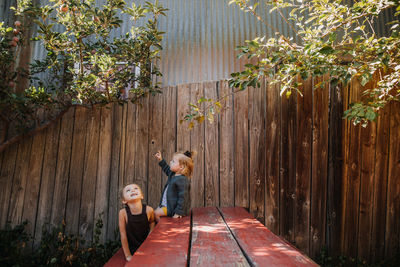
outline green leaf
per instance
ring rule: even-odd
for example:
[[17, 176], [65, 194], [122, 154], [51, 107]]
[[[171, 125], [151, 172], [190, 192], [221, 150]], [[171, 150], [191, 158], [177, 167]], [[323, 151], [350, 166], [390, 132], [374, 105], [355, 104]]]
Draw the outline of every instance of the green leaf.
[[331, 46], [327, 45], [323, 47], [318, 51], [322, 54], [327, 55], [331, 54], [335, 51]]

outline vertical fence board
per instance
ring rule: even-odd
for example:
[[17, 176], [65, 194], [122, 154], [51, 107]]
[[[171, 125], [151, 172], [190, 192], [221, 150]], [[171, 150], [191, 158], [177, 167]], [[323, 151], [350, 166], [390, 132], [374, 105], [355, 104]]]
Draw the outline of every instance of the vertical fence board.
[[128, 125], [129, 115], [128, 117], [129, 107], [129, 103], [123, 105], [122, 115], [121, 119], [122, 119], [121, 140], [121, 149], [119, 157], [119, 171], [118, 186], [119, 190], [122, 190], [125, 185], [127, 185], [128, 182], [125, 177], [125, 168], [126, 162], [125, 158], [127, 157], [127, 141], [128, 143], [127, 136], [129, 132], [133, 136], [129, 138], [134, 138], [134, 133], [127, 130]]
[[[342, 184], [340, 190], [340, 212], [338, 212], [340, 215], [340, 223], [339, 227], [340, 238], [337, 240], [341, 243], [335, 251], [339, 251], [339, 255], [343, 255], [344, 251], [344, 245], [345, 223], [345, 208], [347, 196], [347, 189], [348, 185], [347, 181], [347, 177], [349, 174], [349, 154], [350, 134], [350, 130], [352, 126], [351, 122], [347, 120], [343, 120], [343, 125], [342, 123], [343, 130], [343, 134], [344, 140], [341, 145], [342, 149], [343, 159], [342, 168], [343, 166], [343, 170], [342, 177], [343, 175]], [[349, 106], [350, 96], [350, 90], [351, 86], [347, 84], [347, 86], [343, 88], [343, 110], [347, 110]]]
[[[188, 123], [186, 121], [182, 121], [186, 113], [188, 113], [189, 109], [188, 105], [191, 100], [191, 89], [192, 85], [186, 84], [184, 85], [178, 85], [176, 89], [177, 91], [177, 112], [176, 147], [176, 152], [180, 152], [192, 149], [190, 141], [191, 137], [194, 133], [195, 130], [190, 131], [188, 127]], [[203, 206], [203, 201], [204, 197], [197, 190], [202, 188], [202, 179], [201, 182], [201, 187], [199, 184], [199, 180], [203, 178], [198, 176], [198, 170], [202, 167], [198, 165], [200, 155], [200, 151], [195, 151], [198, 153], [194, 161], [194, 173], [191, 182], [191, 199], [192, 207], [199, 206], [197, 205]], [[168, 158], [168, 162], [172, 159], [173, 153]], [[196, 143], [199, 141], [196, 135]]]
[[[136, 145], [141, 146], [138, 143], [137, 124], [141, 120], [137, 119], [138, 113], [138, 109], [143, 108], [129, 102], [126, 105], [126, 117], [125, 140], [124, 175], [122, 176], [123, 180], [123, 185], [126, 185], [130, 183], [137, 183], [135, 175], [136, 154]], [[144, 192], [146, 192], [146, 188], [142, 188], [143, 184], [138, 184]], [[142, 155], [139, 154], [139, 159], [142, 159]]]
[[109, 190], [108, 213], [107, 235], [107, 239], [110, 240], [115, 239], [114, 234], [117, 229], [118, 231], [118, 214], [120, 206], [121, 200], [120, 187], [119, 180], [120, 154], [122, 150], [121, 146], [122, 142], [121, 138], [122, 134], [123, 120], [123, 111], [124, 109], [122, 105], [117, 104], [113, 104], [112, 109], [112, 127], [111, 132], [112, 136], [111, 143], [111, 160]]
[[249, 102], [253, 102], [249, 106], [249, 116], [250, 132], [249, 161], [250, 172], [249, 179], [249, 186], [250, 211], [256, 219], [265, 224], [265, 176], [266, 174], [265, 169], [266, 165], [265, 146], [266, 142], [265, 137], [265, 98], [266, 88], [265, 82], [262, 83], [260, 88], [249, 88]]
[[[163, 117], [168, 116], [167, 114], [163, 113], [163, 95], [159, 94], [154, 96], [149, 99], [149, 119], [150, 123], [149, 128], [149, 143], [148, 166], [148, 187], [147, 194], [148, 204], [154, 208], [158, 206], [161, 193], [160, 189], [162, 185], [161, 184], [162, 179], [161, 178], [162, 173], [157, 161], [154, 156], [157, 151], [162, 149], [163, 145], [162, 141], [163, 131], [162, 123], [163, 121]], [[162, 94], [166, 93], [166, 90], [164, 89]]]
[[[310, 253], [311, 257], [316, 257], [324, 246], [326, 241], [325, 237], [326, 229], [326, 207], [327, 199], [326, 199], [328, 180], [328, 149], [329, 97], [329, 83], [319, 88], [314, 88], [313, 107], [312, 146], [311, 160], [312, 164], [311, 200], [310, 233]], [[327, 81], [327, 77], [315, 79], [314, 83], [316, 84]]]
[[309, 254], [310, 220], [310, 195], [311, 187], [312, 153], [313, 102], [313, 89], [312, 78], [305, 81], [299, 81], [303, 84], [301, 89], [303, 93], [303, 96], [297, 95], [297, 116], [296, 149], [296, 170], [295, 209], [294, 224], [295, 222], [295, 232], [294, 236], [296, 246], [306, 253]]
[[34, 236], [39, 195], [43, 161], [44, 149], [46, 134], [45, 132], [41, 132], [33, 137], [31, 151], [29, 161], [26, 162], [28, 166], [29, 170], [25, 193], [24, 203], [23, 208], [22, 221], [28, 220], [28, 223], [26, 227], [26, 231], [30, 236]]
[[219, 133], [220, 155], [220, 168], [219, 172], [220, 180], [220, 206], [234, 206], [234, 166], [233, 162], [234, 157], [233, 134], [233, 102], [232, 89], [228, 85], [227, 81], [221, 81], [219, 84], [219, 94], [221, 99], [222, 97], [221, 103], [223, 108], [221, 113], [219, 115]]
[[357, 255], [359, 259], [368, 260], [370, 255], [372, 226], [373, 203], [374, 197], [373, 193], [374, 179], [374, 170], [375, 154], [376, 146], [375, 148], [376, 136], [376, 122], [370, 122], [366, 128], [361, 129], [361, 147], [362, 151], [361, 156], [362, 165], [361, 166], [360, 189], [359, 225], [358, 226], [358, 251]]
[[294, 226], [295, 190], [296, 176], [295, 178], [296, 162], [295, 156], [296, 154], [296, 111], [296, 101], [295, 97], [290, 97], [288, 100], [286, 97], [282, 97], [281, 110], [281, 155], [280, 194], [280, 235], [290, 242], [294, 242], [294, 235], [295, 231]]
[[389, 146], [390, 140], [389, 132], [390, 122], [390, 107], [388, 106], [379, 112], [377, 120], [376, 149], [375, 154], [376, 154], [374, 166], [375, 166], [373, 193], [373, 212], [372, 216], [373, 220], [372, 224], [371, 243], [371, 252], [370, 261], [375, 262], [384, 258], [385, 244], [386, 205], [387, 187]]
[[[136, 149], [134, 154], [136, 154], [135, 161], [135, 181], [142, 189], [146, 194], [148, 183], [147, 185], [148, 173], [147, 167], [148, 165], [148, 161], [149, 137], [148, 126], [149, 128], [149, 97], [144, 97], [146, 98], [141, 99], [139, 104], [137, 106], [136, 125], [136, 142], [135, 140]], [[145, 195], [143, 199], [148, 200], [148, 195]]]
[[85, 155], [83, 176], [81, 201], [79, 219], [79, 233], [86, 242], [90, 242], [92, 238], [94, 226], [94, 222], [97, 218], [94, 217], [94, 211], [95, 205], [94, 205], [96, 189], [97, 173], [99, 146], [99, 137], [100, 115], [99, 109], [93, 109], [89, 111], [87, 123], [87, 129], [85, 145]]
[[0, 227], [2, 230], [5, 226], [8, 219], [7, 212], [8, 214], [8, 210], [10, 203], [10, 198], [12, 190], [12, 186], [18, 151], [18, 145], [14, 145], [9, 147], [3, 151], [3, 159], [1, 168], [0, 173]]
[[32, 143], [32, 136], [21, 141], [18, 146], [18, 154], [16, 159], [16, 163], [14, 176], [13, 181], [9, 208], [8, 215], [8, 220], [12, 222], [12, 225], [20, 224], [22, 221], [23, 207], [26, 187], [27, 183], [29, 168], [29, 160], [31, 151]]
[[[176, 135], [177, 131], [177, 127], [185, 127], [185, 125], [178, 125], [177, 120], [177, 109], [178, 105], [177, 100], [177, 95], [178, 91], [177, 87], [168, 87], [165, 93], [165, 97], [163, 99], [163, 112], [164, 116], [163, 121], [163, 139], [162, 143], [163, 145], [163, 149], [161, 149], [163, 158], [168, 162], [172, 157], [176, 150], [177, 143], [177, 137]], [[167, 176], [164, 174], [162, 174], [162, 180], [160, 190], [160, 197], [163, 187], [167, 180]]]
[[[197, 84], [193, 85], [186, 84], [184, 85], [178, 85], [176, 91], [177, 89], [177, 119], [176, 117], [177, 122], [176, 143], [176, 151], [180, 152], [184, 151], [189, 150], [190, 146], [190, 136], [191, 132], [188, 127], [188, 124], [183, 120], [185, 115], [189, 112], [189, 107], [188, 105], [191, 100], [191, 87], [196, 86], [202, 86]], [[172, 154], [171, 157], [172, 159]]]
[[[205, 127], [204, 122], [200, 124], [195, 124], [193, 129], [189, 133], [191, 144], [191, 150], [196, 151], [196, 154], [194, 158], [194, 170], [193, 175], [191, 181], [191, 199], [192, 207], [201, 207], [205, 205], [205, 183], [204, 179], [205, 169], [204, 153], [205, 155], [204, 147], [204, 143], [205, 139], [204, 132]], [[186, 105], [190, 102], [196, 102], [199, 98], [204, 96], [204, 89], [203, 84], [190, 84], [190, 101], [181, 104]], [[181, 124], [185, 129], [187, 132], [187, 124]], [[179, 151], [186, 150], [183, 146]], [[179, 125], [178, 127], [178, 134], [179, 132]], [[179, 149], [179, 142], [178, 147]]]
[[[345, 164], [345, 168], [347, 169], [346, 184], [343, 192], [345, 195], [343, 203], [343, 220], [344, 224], [343, 235], [342, 244], [345, 255], [356, 255], [357, 251], [357, 237], [359, 213], [359, 202], [360, 180], [361, 161], [360, 154], [361, 151], [360, 146], [360, 137], [361, 125], [351, 126], [347, 129], [347, 134], [349, 142], [346, 153]], [[349, 101], [351, 103], [359, 100], [361, 90], [359, 84], [355, 81], [351, 81]]]
[[244, 90], [244, 91], [236, 93], [234, 99], [234, 142], [235, 186], [235, 206], [241, 206], [247, 208], [249, 207], [249, 160], [249, 149], [248, 140], [249, 136], [248, 127], [248, 114], [249, 92], [248, 90]]
[[[123, 105], [121, 118], [122, 122], [121, 135], [121, 143], [120, 147], [119, 164], [119, 171], [118, 186], [119, 190], [122, 190], [124, 186], [129, 182], [126, 181], [125, 174], [125, 167], [126, 163], [125, 160], [127, 152], [127, 145], [126, 147], [127, 141], [127, 136], [129, 131], [127, 131], [128, 123], [128, 119], [129, 103]], [[122, 196], [123, 195], [119, 194], [119, 199], [122, 200]], [[122, 203], [121, 206], [122, 208]]]
[[[376, 136], [377, 126], [375, 122], [370, 122], [367, 127], [361, 129], [361, 165], [360, 188], [359, 223], [358, 228], [358, 248], [357, 257], [362, 260], [369, 260], [371, 253], [371, 237], [373, 224], [374, 194], [373, 185], [374, 187], [374, 163], [376, 160], [375, 156], [376, 146]], [[373, 89], [377, 84], [373, 81], [366, 85], [363, 89]]]
[[55, 176], [55, 180], [53, 196], [51, 219], [51, 223], [53, 226], [57, 226], [61, 224], [65, 214], [65, 206], [67, 195], [67, 189], [70, 166], [70, 163], [72, 142], [72, 138], [74, 122], [74, 117], [75, 109], [71, 108], [68, 112], [66, 112], [61, 120], [61, 125], [59, 137], [59, 143], [57, 157], [57, 166]]
[[343, 161], [345, 150], [344, 145], [347, 141], [347, 137], [344, 135], [347, 122], [346, 120], [342, 119], [344, 106], [347, 102], [346, 98], [347, 92], [339, 86], [329, 86], [329, 127], [328, 134], [329, 138], [328, 165], [328, 169], [327, 220], [326, 243], [328, 251], [331, 255], [336, 256], [340, 255], [341, 247], [341, 235], [342, 215], [341, 211], [342, 207], [342, 187], [344, 183], [343, 172], [344, 174]]
[[107, 210], [109, 195], [111, 160], [111, 156], [112, 148], [111, 150], [112, 140], [112, 124], [111, 117], [112, 119], [112, 114], [111, 105], [106, 106], [97, 111], [100, 113], [100, 123], [99, 146], [99, 151], [97, 171], [96, 191], [95, 202], [95, 211], [94, 218], [97, 219], [98, 218], [102, 220], [103, 225], [100, 237], [100, 242], [104, 242], [106, 239], [106, 231], [108, 223]]
[[386, 228], [385, 239], [386, 239], [385, 246], [385, 258], [389, 258], [399, 254], [400, 230], [400, 184], [399, 180], [400, 168], [400, 115], [399, 111], [400, 107], [400, 103], [391, 103], [390, 128], [390, 139], [389, 144], [390, 148], [389, 153], [388, 180], [387, 203]]
[[84, 169], [85, 145], [85, 138], [87, 130], [87, 123], [89, 110], [87, 108], [77, 107], [75, 111], [75, 118], [72, 145], [70, 174], [68, 184], [68, 189], [65, 220], [66, 224], [66, 231], [71, 234], [77, 235], [79, 231], [79, 215], [82, 190], [86, 190], [86, 188], [82, 188], [83, 173]]
[[267, 79], [268, 85], [266, 95], [266, 151], [266, 175], [265, 220], [265, 225], [272, 231], [277, 234], [280, 234], [279, 225], [280, 220], [279, 215], [280, 203], [279, 199], [280, 193], [280, 143], [281, 135], [280, 137], [281, 121], [281, 104], [278, 85], [270, 85]]
[[45, 226], [50, 222], [53, 198], [53, 194], [55, 183], [55, 178], [57, 163], [59, 138], [61, 122], [58, 121], [53, 124], [46, 130], [45, 151], [44, 150], [43, 164], [42, 177], [40, 187], [40, 192], [38, 202], [37, 221], [36, 219], [34, 242], [34, 246], [38, 245], [40, 241], [42, 236], [43, 230], [50, 230]]
[[[205, 126], [205, 144], [204, 142], [205, 150], [204, 166], [205, 188], [205, 206], [218, 206], [220, 202], [219, 199], [219, 174], [218, 170], [219, 164], [219, 154], [218, 131], [218, 118], [215, 113], [212, 123], [206, 122]], [[206, 99], [218, 99], [218, 95], [217, 88], [218, 83], [212, 82], [205, 82], [204, 85], [204, 95]], [[208, 105], [207, 101], [204, 105]], [[190, 142], [195, 142], [195, 139]]]

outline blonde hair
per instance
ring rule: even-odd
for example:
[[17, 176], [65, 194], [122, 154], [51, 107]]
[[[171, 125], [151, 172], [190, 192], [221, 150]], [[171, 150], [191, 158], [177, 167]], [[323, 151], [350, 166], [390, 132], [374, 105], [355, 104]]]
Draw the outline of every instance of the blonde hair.
[[180, 174], [182, 174], [187, 177], [191, 179], [194, 167], [193, 159], [192, 158], [195, 152], [191, 151], [192, 152], [187, 151], [185, 152], [178, 152], [174, 154], [174, 155], [178, 156], [178, 159], [179, 165], [184, 167]]

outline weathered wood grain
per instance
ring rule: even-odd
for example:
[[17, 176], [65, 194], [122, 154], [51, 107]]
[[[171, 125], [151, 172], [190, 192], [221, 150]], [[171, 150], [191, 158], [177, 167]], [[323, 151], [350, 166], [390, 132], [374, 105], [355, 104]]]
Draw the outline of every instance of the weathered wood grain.
[[[128, 117], [129, 104], [128, 105], [127, 103], [123, 105], [122, 114], [120, 118], [122, 122], [121, 135], [120, 155], [119, 158], [119, 190], [122, 190], [123, 188], [128, 182], [125, 177], [126, 154], [128, 140], [127, 139], [129, 135], [127, 132], [128, 121], [129, 115]], [[128, 147], [132, 146], [129, 143]]]
[[[204, 162], [205, 166], [204, 171], [205, 187], [204, 191], [205, 197], [205, 206], [218, 206], [220, 202], [219, 197], [220, 199], [219, 191], [220, 193], [219, 184], [219, 153], [218, 130], [218, 117], [216, 113], [213, 116], [213, 121], [205, 124], [205, 142], [204, 140], [205, 151]], [[218, 95], [217, 88], [218, 83], [212, 82], [205, 82], [204, 85], [204, 97], [207, 99], [218, 99]], [[196, 141], [192, 140], [192, 144]], [[204, 104], [207, 105], [208, 103]]]
[[74, 117], [75, 109], [70, 109], [63, 117], [61, 120], [61, 125], [59, 137], [59, 141], [57, 157], [57, 162], [55, 175], [54, 179], [55, 181], [53, 195], [52, 209], [50, 222], [52, 226], [59, 226], [62, 222], [64, 218], [66, 205], [67, 191], [66, 189], [68, 185], [70, 166], [71, 153], [72, 143], [72, 139], [74, 124]]
[[66, 211], [65, 215], [66, 231], [70, 234], [78, 235], [79, 231], [79, 213], [81, 202], [82, 188], [85, 154], [85, 144], [87, 128], [88, 115], [89, 111], [87, 108], [77, 107], [75, 113], [75, 118], [72, 144], [71, 159], [71, 167], [69, 171], [68, 191], [66, 202]]
[[241, 248], [246, 254], [249, 261], [253, 266], [314, 266], [318, 266], [318, 265], [284, 240], [280, 238], [255, 219], [245, 210], [239, 207], [227, 207], [219, 209], [226, 223], [232, 232]]
[[[188, 124], [184, 119], [184, 117], [189, 111], [189, 104], [192, 99], [191, 96], [192, 86], [201, 86], [196, 84], [192, 85], [189, 84], [177, 85], [177, 104], [176, 102], [177, 109], [177, 116], [176, 121], [177, 119], [176, 143], [176, 151], [183, 152], [190, 149], [190, 135], [191, 133], [189, 129]], [[195, 90], [197, 89], [192, 89]]]
[[265, 121], [266, 129], [266, 145], [265, 149], [266, 153], [266, 167], [265, 210], [265, 224], [270, 230], [276, 234], [280, 234], [280, 222], [279, 218], [280, 212], [280, 166], [281, 122], [281, 104], [279, 92], [279, 85], [270, 85], [267, 79], [266, 83], [267, 87], [266, 98], [266, 123]]
[[285, 97], [281, 97], [281, 145], [280, 164], [281, 168], [280, 179], [280, 235], [290, 242], [294, 242], [295, 230], [294, 220], [295, 212], [295, 200], [296, 196], [295, 193], [296, 179], [295, 175], [296, 167], [296, 135], [296, 128], [297, 122], [296, 120], [297, 100], [294, 96], [288, 99]]
[[234, 99], [234, 151], [235, 187], [235, 206], [249, 207], [249, 186], [248, 188], [249, 180], [249, 137], [248, 124], [249, 126], [248, 116], [249, 90], [245, 90], [235, 94]]
[[8, 211], [10, 203], [10, 198], [12, 190], [12, 186], [18, 151], [18, 145], [14, 145], [4, 150], [2, 164], [0, 174], [0, 228], [3, 230], [8, 220]]
[[83, 175], [81, 203], [79, 211], [79, 235], [81, 235], [86, 242], [90, 242], [92, 239], [95, 222], [96, 218], [94, 217], [95, 205], [94, 201], [95, 201], [97, 173], [99, 150], [99, 139], [100, 117], [100, 112], [96, 109], [90, 109], [87, 119], [87, 128], [85, 146], [85, 154]]
[[186, 216], [179, 219], [175, 219], [166, 217], [162, 218], [160, 222], [151, 234], [147, 238], [140, 248], [135, 252], [134, 256], [130, 262], [126, 264], [127, 267], [132, 266], [187, 266], [190, 237], [190, 216]]
[[32, 137], [30, 137], [21, 141], [18, 146], [18, 152], [13, 180], [8, 212], [8, 219], [12, 225], [16, 225], [22, 223], [23, 207], [26, 188], [29, 170], [29, 161], [31, 152], [32, 142]]
[[194, 208], [192, 211], [192, 234], [190, 260], [190, 266], [249, 266], [248, 262], [230, 232], [223, 219], [215, 207], [207, 207], [205, 208]]
[[372, 224], [371, 243], [370, 259], [372, 262], [376, 262], [384, 258], [385, 246], [386, 207], [388, 184], [387, 185], [388, 170], [389, 148], [390, 141], [389, 137], [390, 125], [390, 106], [388, 106], [381, 110], [380, 111], [377, 120], [376, 146], [374, 167], [375, 169], [374, 175], [373, 196], [373, 212], [372, 216], [373, 220]]
[[[42, 171], [44, 150], [45, 144], [46, 132], [41, 132], [32, 138], [32, 144], [30, 156], [29, 160], [26, 162], [28, 166], [29, 170], [25, 193], [23, 208], [22, 221], [27, 221], [28, 223], [25, 229], [27, 234], [34, 237], [38, 204], [40, 187], [40, 184], [42, 176]], [[32, 245], [33, 241], [28, 244]]]
[[227, 81], [221, 81], [219, 84], [219, 95], [223, 109], [219, 117], [219, 147], [220, 151], [219, 156], [219, 162], [220, 192], [220, 206], [234, 206], [234, 149], [233, 141], [234, 143], [233, 124], [233, 118], [234, 114], [233, 107], [233, 103], [232, 88], [229, 87]]
[[[313, 104], [312, 117], [313, 121], [312, 128], [312, 149], [310, 158], [308, 158], [311, 164], [311, 174], [312, 174], [310, 191], [309, 208], [311, 212], [310, 217], [310, 231], [309, 235], [310, 249], [309, 255], [314, 258], [319, 254], [326, 244], [326, 212], [327, 198], [326, 198], [328, 182], [328, 151], [329, 141], [328, 137], [329, 121], [329, 84], [325, 83], [321, 88], [313, 88]], [[326, 82], [327, 77], [323, 77], [314, 80], [314, 86], [321, 82]]]
[[[177, 87], [168, 87], [165, 93], [165, 97], [163, 99], [163, 112], [164, 116], [163, 120], [162, 129], [163, 134], [162, 149], [160, 148], [163, 157], [168, 163], [176, 151], [177, 143], [177, 127], [185, 127], [180, 125], [177, 121], [177, 94], [178, 92]], [[161, 186], [159, 190], [159, 196], [161, 196], [162, 190], [166, 182], [168, 177], [164, 174], [162, 174]], [[159, 165], [157, 168], [160, 169]], [[153, 160], [157, 161], [156, 159]]]
[[144, 199], [147, 203], [148, 195], [147, 193], [148, 171], [149, 140], [149, 98], [145, 97], [139, 101], [137, 106], [136, 121], [136, 133], [135, 150], [128, 153], [133, 153], [136, 155], [135, 160], [135, 168], [134, 181], [141, 187], [145, 194]]
[[[373, 206], [374, 199], [373, 192], [374, 180], [375, 176], [374, 175], [375, 169], [374, 163], [376, 159], [376, 134], [377, 126], [375, 122], [370, 122], [367, 127], [361, 129], [361, 137], [360, 144], [361, 154], [360, 152], [361, 160], [360, 185], [359, 208], [358, 240], [357, 257], [361, 260], [369, 260], [371, 252], [371, 236], [373, 224], [373, 220], [372, 216], [374, 207]], [[369, 82], [364, 88], [367, 89], [372, 89], [377, 85], [373, 82]]]
[[[352, 126], [347, 129], [348, 143], [345, 159], [346, 176], [346, 182], [343, 193], [344, 194], [343, 209], [343, 231], [342, 248], [346, 256], [347, 255], [357, 255], [357, 234], [359, 214], [359, 202], [360, 182], [361, 160], [361, 154], [360, 156], [361, 148], [360, 140], [361, 134], [361, 125]], [[352, 81], [350, 86], [349, 103], [359, 100], [361, 91], [358, 82]]]
[[342, 118], [344, 108], [347, 104], [347, 92], [339, 86], [330, 86], [329, 101], [329, 128], [328, 132], [329, 140], [328, 163], [327, 200], [327, 219], [329, 223], [327, 224], [326, 237], [327, 250], [334, 256], [339, 256], [341, 252], [341, 235], [342, 215], [341, 211], [342, 207], [342, 187], [345, 181], [343, 174], [344, 144], [347, 139], [344, 135], [347, 122]]
[[263, 224], [265, 221], [265, 198], [266, 164], [265, 143], [266, 145], [265, 130], [265, 100], [266, 86], [263, 81], [260, 88], [249, 88], [249, 124], [250, 128], [249, 135], [250, 144], [249, 151], [249, 187], [250, 213]]
[[149, 99], [149, 142], [148, 165], [148, 178], [147, 203], [154, 208], [158, 206], [161, 195], [160, 189], [162, 185], [162, 173], [161, 169], [158, 165], [158, 163], [154, 156], [155, 153], [163, 148], [163, 119], [168, 115], [163, 112], [163, 97], [165, 97], [163, 94], [167, 91], [164, 89], [162, 94], [155, 95]]
[[111, 165], [112, 139], [112, 111], [111, 106], [108, 105], [97, 111], [100, 112], [100, 122], [99, 145], [98, 160], [97, 173], [95, 201], [95, 206], [94, 219], [101, 219], [103, 224], [102, 230], [100, 236], [100, 242], [105, 242], [107, 233], [106, 231], [108, 223], [108, 216], [107, 216], [109, 196], [110, 178]]
[[392, 257], [398, 253], [400, 248], [400, 197], [400, 183], [399, 181], [400, 173], [400, 114], [398, 111], [400, 107], [400, 103], [390, 103], [391, 111], [390, 117], [389, 160], [388, 172], [387, 203], [386, 225], [385, 238], [385, 258]]
[[[302, 83], [300, 90], [302, 91], [303, 96], [297, 95], [297, 125], [295, 149], [296, 164], [295, 177], [296, 181], [295, 196], [295, 213], [294, 217], [295, 233], [294, 232], [295, 243], [298, 248], [308, 254], [309, 253], [310, 229], [310, 215], [311, 183], [313, 162], [316, 165], [312, 160], [313, 137], [318, 139], [313, 133], [313, 90], [313, 82], [311, 78], [305, 81], [299, 79], [299, 83]], [[322, 110], [318, 110], [315, 112], [323, 112]], [[322, 158], [324, 155], [318, 155]], [[323, 199], [319, 199], [322, 201], [323, 206]], [[316, 102], [317, 106], [318, 108], [318, 102]]]
[[[138, 143], [138, 139], [137, 127], [141, 120], [136, 118], [138, 117], [138, 110], [142, 108], [137, 106], [131, 103], [127, 103], [126, 106], [127, 111], [126, 112], [125, 142], [124, 153], [125, 153], [124, 162], [124, 173], [122, 177], [123, 181], [123, 186], [128, 184], [137, 182], [135, 174], [135, 164], [140, 162], [136, 162], [136, 158], [142, 160], [141, 155], [137, 155], [136, 148], [141, 147]], [[144, 185], [138, 184], [141, 188]], [[141, 189], [147, 192], [145, 188]], [[143, 120], [146, 122], [148, 120]]]
[[124, 106], [115, 103], [112, 107], [112, 128], [111, 159], [110, 179], [109, 186], [108, 214], [107, 235], [107, 239], [112, 240], [116, 238], [114, 235], [117, 230], [118, 232], [118, 212], [122, 205], [121, 201], [121, 197], [120, 190], [122, 190], [120, 183], [120, 159], [122, 148], [122, 132], [124, 121]]
[[[201, 207], [205, 205], [205, 158], [204, 160], [205, 152], [205, 131], [204, 133], [205, 127], [204, 123], [200, 124], [195, 124], [194, 128], [188, 133], [191, 141], [191, 149], [197, 153], [194, 157], [194, 168], [193, 175], [191, 179], [191, 207]], [[190, 84], [190, 102], [196, 102], [200, 97], [204, 96], [204, 91], [203, 84]], [[187, 124], [182, 124], [181, 128], [184, 127], [187, 132]], [[178, 131], [178, 138], [179, 136], [179, 129]], [[188, 149], [183, 149], [184, 151]], [[178, 146], [179, 148], [179, 141]]]
[[38, 201], [37, 218], [35, 224], [34, 246], [37, 246], [40, 242], [42, 236], [43, 230], [50, 230], [48, 226], [51, 218], [53, 195], [55, 183], [55, 178], [58, 154], [59, 137], [60, 131], [61, 122], [57, 121], [56, 123], [50, 126], [46, 130], [45, 148], [43, 160], [43, 164], [42, 177], [40, 185], [40, 192]]

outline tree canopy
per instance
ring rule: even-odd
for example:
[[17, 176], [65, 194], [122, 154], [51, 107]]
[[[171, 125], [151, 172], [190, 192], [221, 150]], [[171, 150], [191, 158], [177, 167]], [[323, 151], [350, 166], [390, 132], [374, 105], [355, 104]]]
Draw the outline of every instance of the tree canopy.
[[[161, 75], [154, 62], [158, 58], [161, 47], [162, 34], [157, 27], [158, 17], [164, 15], [166, 10], [157, 2], [128, 6], [124, 0], [109, 0], [102, 6], [96, 5], [96, 0], [50, 0], [48, 4], [36, 5], [30, 0], [21, 0], [13, 9], [17, 19], [13, 25], [0, 24], [0, 72], [2, 76], [0, 80], [0, 114], [2, 129], [0, 143], [7, 143], [16, 136], [11, 132], [24, 133], [42, 126], [43, 122], [50, 121], [73, 105], [80, 105], [88, 107], [114, 102], [123, 103], [129, 100], [134, 102], [144, 96], [160, 92], [158, 83], [154, 83], [155, 77]], [[18, 58], [22, 49], [32, 41], [39, 41], [47, 53], [45, 59], [36, 59], [26, 68], [21, 68], [18, 64]], [[111, 36], [112, 31], [119, 28], [123, 22], [121, 16], [125, 14], [133, 21], [142, 20], [141, 26], [132, 26], [130, 31], [116, 37]], [[28, 35], [24, 40], [24, 34], [32, 27], [37, 28], [37, 34], [32, 40]], [[30, 83], [19, 91], [15, 89], [25, 79], [29, 79]]]
[[[302, 95], [301, 87], [302, 81], [312, 77], [328, 75], [330, 86], [346, 85], [353, 79], [358, 79], [363, 86], [370, 82], [375, 76], [379, 77], [374, 87], [364, 90], [362, 100], [356, 103], [351, 103], [349, 109], [345, 111], [344, 117], [352, 120], [354, 124], [360, 123], [365, 127], [369, 121], [375, 120], [379, 110], [389, 102], [400, 100], [400, 44], [399, 23], [396, 19], [387, 23], [391, 33], [387, 36], [378, 36], [374, 30], [373, 23], [384, 10], [390, 10], [394, 16], [398, 16], [400, 12], [400, 2], [396, 0], [361, 0], [350, 4], [340, 0], [262, 0], [258, 1], [242, 0], [232, 0], [229, 4], [235, 4], [245, 12], [250, 13], [272, 30], [276, 34], [269, 38], [260, 36], [237, 48], [239, 52], [239, 57], [246, 57], [257, 63], [247, 63], [243, 71], [232, 73], [229, 82], [230, 86], [244, 91], [247, 87], [259, 87], [261, 78], [268, 77], [270, 82], [280, 84], [280, 95], [290, 97], [294, 91]], [[216, 101], [212, 99], [199, 99], [197, 103], [191, 103], [191, 112], [184, 118], [190, 121], [194, 119], [200, 122], [206, 118], [210, 118], [220, 107], [220, 99]], [[272, 12], [277, 12], [290, 27], [297, 37], [286, 36], [259, 15], [259, 10], [261, 6]], [[205, 109], [200, 106], [205, 100], [209, 103]], [[323, 82], [316, 85], [317, 88], [325, 86]]]

